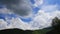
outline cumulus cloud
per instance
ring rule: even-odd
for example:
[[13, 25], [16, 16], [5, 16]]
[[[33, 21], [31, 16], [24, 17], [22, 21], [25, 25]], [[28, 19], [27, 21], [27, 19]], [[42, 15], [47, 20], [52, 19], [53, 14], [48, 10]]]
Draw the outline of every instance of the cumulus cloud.
[[31, 12], [32, 14], [32, 10], [30, 0], [0, 0], [0, 4], [5, 5], [6, 8], [12, 11], [9, 11], [17, 14], [21, 16], [26, 16], [30, 14]]
[[43, 10], [39, 10], [38, 14], [37, 14], [35, 18], [34, 16], [34, 20], [30, 23], [32, 26], [32, 27], [36, 27], [40, 29], [47, 28], [45, 27], [50, 27], [51, 25], [52, 16], [49, 15], [49, 13], [45, 13]]
[[[47, 9], [40, 9], [37, 14], [33, 17], [33, 21], [30, 22], [30, 23], [28, 23], [30, 27], [30, 29], [29, 30], [37, 30], [37, 29], [43, 29], [43, 28], [50, 27], [51, 26], [52, 20], [54, 17], [57, 17], [60, 18], [60, 11], [59, 10], [57, 10], [57, 6], [56, 5], [48, 5], [48, 6], [46, 6], [47, 7]], [[51, 9], [51, 8], [54, 8], [54, 9]], [[48, 11], [47, 13], [46, 11]], [[49, 8], [49, 10], [48, 9]], [[51, 12], [50, 12], [51, 11]], [[23, 21], [22, 21], [23, 22]], [[27, 27], [26, 28], [27, 28]], [[26, 30], [27, 30], [27, 29]]]
[[6, 22], [2, 19], [0, 19], [0, 30], [8, 28], [7, 27], [7, 26]]
[[[33, 20], [30, 23], [27, 23], [22, 21], [19, 16], [16, 16], [16, 18], [12, 17], [12, 19], [9, 20], [9, 19], [6, 19], [6, 21], [3, 20], [0, 20], [1, 25], [3, 25], [1, 27], [3, 27], [4, 26], [4, 28], [19, 28], [19, 29], [23, 29], [23, 30], [37, 30], [37, 29], [43, 29], [43, 28], [50, 27], [52, 22], [51, 21], [52, 21], [52, 19], [57, 16], [58, 18], [60, 18], [60, 11], [57, 9], [57, 5], [43, 5], [36, 15], [36, 14], [32, 17]], [[7, 9], [9, 9], [12, 10], [15, 13], [20, 15], [23, 15], [23, 16], [29, 13], [31, 14], [30, 11], [31, 11], [31, 7], [30, 7], [30, 4], [27, 4], [28, 2], [26, 0], [21, 0], [21, 2], [19, 1], [17, 4], [15, 0], [10, 0], [7, 2], [7, 0], [3, 1], [1, 0], [2, 2], [0, 2], [6, 5]], [[37, 3], [36, 3], [37, 6], [36, 7], [41, 4], [39, 3], [38, 2], [40, 2], [40, 0], [38, 0], [38, 1], [37, 0], [34, 0], [37, 1]], [[8, 27], [7, 24], [9, 22], [10, 24]], [[3, 11], [4, 12], [6, 9], [4, 11], [3, 10], [0, 10], [0, 11]], [[12, 1], [12, 3], [10, 1]], [[25, 11], [26, 9], [27, 11]], [[27, 12], [27, 13], [25, 13], [25, 12]], [[25, 9], [25, 8], [27, 8]], [[46, 12], [46, 11], [48, 11]], [[42, 0], [41, 1], [42, 1]], [[15, 3], [14, 2], [15, 2]], [[20, 2], [20, 3], [19, 2]], [[8, 4], [7, 3], [8, 3]], [[21, 3], [21, 4], [20, 3]], [[25, 4], [26, 3], [26, 4]], [[38, 3], [38, 4], [37, 3]], [[27, 10], [28, 9], [28, 10]], [[25, 12], [24, 11], [25, 11]], [[25, 14], [24, 13], [25, 13]], [[6, 17], [7, 18], [7, 17]], [[7, 26], [7, 27], [6, 26]]]
[[[30, 22], [30, 23], [23, 22], [17, 15], [17, 18], [12, 18], [10, 21], [9, 19], [6, 19], [6, 21], [3, 20], [1, 21], [0, 19], [0, 23], [2, 23], [1, 25], [2, 25], [2, 28], [4, 26], [4, 29], [9, 29], [9, 28], [18, 28], [18, 29], [22, 29], [22, 30], [37, 30], [37, 29], [43, 29], [43, 28], [50, 27], [52, 22], [51, 22], [54, 17], [58, 16], [58, 17], [60, 16], [60, 11], [57, 10], [50, 13], [47, 12], [47, 13], [44, 10], [39, 10], [39, 11], [35, 17], [33, 17], [33, 21]], [[7, 26], [7, 23], [10, 22], [10, 25], [9, 26]], [[7, 21], [9, 21], [7, 22]], [[7, 26], [7, 27], [6, 26]], [[5, 27], [6, 27], [6, 28]], [[0, 30], [1, 30], [1, 29]]]
[[[45, 9], [40, 9], [38, 12], [34, 17], [32, 17], [34, 19], [30, 23], [26, 23], [21, 20], [19, 18], [16, 20], [17, 21], [17, 24], [20, 23], [21, 25], [19, 25], [19, 27], [17, 27], [18, 25], [16, 25], [17, 28], [20, 28], [21, 27], [21, 29], [23, 29], [23, 30], [37, 30], [37, 29], [43, 29], [43, 28], [50, 27], [51, 26], [52, 20], [55, 17], [57, 16], [58, 18], [60, 18], [60, 11], [56, 9], [58, 7], [54, 7], [54, 5], [52, 5], [52, 7], [50, 5], [47, 6], [48, 7], [46, 10], [50, 11], [51, 10], [51, 12], [45, 12]], [[55, 8], [55, 9], [52, 9], [52, 10], [50, 9], [50, 10], [47, 9], [50, 7], [50, 8]], [[15, 18], [14, 21], [12, 20], [13, 22], [12, 23], [16, 23], [14, 22], [15, 21]], [[25, 26], [23, 27], [23, 26]], [[27, 27], [29, 27], [27, 28]], [[19, 22], [20, 21], [20, 22]], [[24, 23], [25, 23], [25, 24]], [[14, 26], [15, 26], [15, 25]]]
[[60, 16], [60, 15], [57, 14], [60, 14], [60, 13], [57, 9], [57, 11], [53, 11], [52, 13], [46, 13], [45, 11], [41, 10], [40, 9], [38, 13], [34, 18], [33, 16], [33, 21], [32, 21], [29, 23], [23, 22], [19, 17], [15, 18], [13, 18], [8, 22], [13, 23], [11, 25], [13, 26], [11, 27], [10, 28], [14, 27], [12, 28], [16, 28], [26, 30], [33, 30], [42, 29], [48, 27], [50, 27], [52, 22], [51, 22], [54, 17], [59, 16]]
[[[58, 10], [56, 5], [48, 5], [46, 6], [41, 6], [44, 7], [40, 9], [36, 15], [33, 20], [30, 24], [33, 26], [31, 27], [36, 27], [40, 29], [41, 29], [52, 26], [51, 23], [52, 23], [52, 19], [56, 17], [60, 18], [60, 11]], [[46, 8], [45, 9], [45, 7], [46, 7]], [[47, 12], [46, 13], [46, 11], [47, 11]]]

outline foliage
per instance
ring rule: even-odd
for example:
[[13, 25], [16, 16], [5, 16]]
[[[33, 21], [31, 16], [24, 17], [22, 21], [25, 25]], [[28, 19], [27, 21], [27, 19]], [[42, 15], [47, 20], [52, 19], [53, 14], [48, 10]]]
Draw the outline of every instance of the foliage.
[[52, 25], [53, 29], [50, 31], [46, 33], [48, 34], [60, 34], [60, 18], [59, 20], [56, 16], [52, 21]]

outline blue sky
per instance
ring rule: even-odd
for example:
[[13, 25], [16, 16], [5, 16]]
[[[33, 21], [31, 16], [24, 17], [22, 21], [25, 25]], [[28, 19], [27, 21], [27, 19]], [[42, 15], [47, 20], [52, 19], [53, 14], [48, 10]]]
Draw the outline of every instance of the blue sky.
[[[18, 28], [22, 28], [22, 29], [33, 29], [33, 30], [38, 28], [38, 29], [45, 28], [45, 27], [51, 26], [51, 22], [53, 18], [57, 16], [58, 17], [60, 18], [60, 0], [42, 0], [43, 1], [42, 4], [38, 3], [39, 1], [41, 2], [40, 0], [37, 1], [31, 0], [31, 2], [33, 6], [32, 9], [33, 10], [32, 13], [29, 12], [27, 12], [30, 13], [30, 15], [28, 15], [28, 18], [27, 17], [26, 18], [16, 14], [14, 14], [14, 12], [11, 13], [12, 14], [0, 13], [0, 19], [4, 19], [2, 21], [0, 20], [0, 22], [4, 24], [4, 23], [8, 23], [9, 24], [11, 23], [11, 26], [13, 22], [13, 26], [12, 27], [18, 27]], [[0, 4], [0, 11], [2, 12], [3, 11], [3, 12], [7, 12], [8, 11], [8, 9], [6, 9], [7, 7], [5, 8], [5, 6], [4, 5]], [[12, 7], [17, 9], [16, 6], [13, 5]], [[8, 18], [8, 19], [5, 19], [5, 18]], [[11, 11], [8, 12], [10, 13]], [[34, 5], [35, 3], [36, 5]], [[8, 4], [7, 6], [9, 6]], [[47, 11], [46, 13], [45, 11]], [[22, 9], [24, 9], [22, 8]], [[26, 22], [28, 22], [26, 23]], [[26, 0], [25, 0], [26, 1]], [[20, 5], [19, 5], [20, 6]], [[27, 5], [26, 5], [27, 6]], [[10, 6], [11, 7], [11, 6]], [[33, 13], [33, 14], [32, 14]], [[8, 26], [9, 27], [9, 26]], [[21, 26], [21, 27], [20, 27]], [[34, 28], [35, 27], [35, 28]]]
[[60, 5], [60, 0], [45, 0], [45, 4], [46, 3], [49, 5], [53, 5], [57, 4]]
[[[44, 2], [42, 6], [45, 5], [53, 5], [57, 4], [58, 6], [59, 11], [60, 9], [60, 0], [44, 0]], [[33, 13], [36, 14], [39, 12], [37, 11], [41, 9], [39, 7], [35, 7], [34, 9], [33, 7]], [[22, 18], [20, 19], [25, 22], [29, 22], [33, 19], [29, 18], [24, 19], [26, 18]], [[4, 19], [5, 17], [5, 15], [1, 14], [0, 15], [0, 19]], [[34, 0], [31, 0], [31, 3], [34, 4], [35, 3]], [[0, 9], [4, 7], [4, 6], [0, 4]], [[8, 15], [12, 17], [16, 17], [16, 16], [12, 14], [13, 15]]]
[[5, 15], [1, 14], [0, 15], [0, 19], [4, 19], [5, 21]]
[[[44, 0], [44, 4], [49, 5], [53, 5], [57, 4], [58, 6], [59, 11], [60, 10], [60, 6], [59, 8], [60, 4], [60, 0]], [[39, 12], [37, 11], [41, 9], [37, 7], [36, 7], [34, 8], [33, 9], [33, 13], [35, 14]], [[28, 18], [24, 19], [26, 18], [22, 18], [20, 19], [26, 22], [30, 22], [31, 20], [31, 18]], [[0, 19], [4, 19], [5, 15], [0, 15]], [[34, 4], [35, 3], [34, 0], [31, 0], [31, 3]], [[0, 9], [3, 8], [3, 5], [0, 5]], [[14, 15], [10, 15], [12, 18], [12, 16], [15, 17]]]
[[[29, 18], [21, 18], [22, 21], [27, 22], [29, 22], [33, 19]], [[33, 13], [36, 14], [38, 12], [39, 8], [37, 7], [35, 8], [33, 8]], [[0, 17], [0, 19], [5, 19], [5, 15], [3, 14], [1, 14]], [[0, 4], [0, 9], [4, 8], [2, 4]], [[15, 17], [12, 13], [12, 15], [7, 14], [8, 16]], [[34, 4], [35, 3], [34, 0], [31, 0], [31, 3]]]
[[31, 3], [34, 4], [35, 3], [34, 0], [31, 0]]
[[28, 24], [31, 20], [32, 22], [32, 18], [21, 18], [21, 20], [25, 21], [23, 22], [28, 22]]

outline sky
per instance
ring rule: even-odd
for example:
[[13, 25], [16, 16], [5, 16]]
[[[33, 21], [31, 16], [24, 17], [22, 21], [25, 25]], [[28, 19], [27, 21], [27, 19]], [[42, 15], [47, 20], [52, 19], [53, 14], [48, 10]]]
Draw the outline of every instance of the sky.
[[[1, 25], [0, 23], [1, 27], [0, 25], [0, 30], [4, 29], [13, 28], [17, 28], [25, 30], [34, 30], [46, 28], [51, 26], [52, 19], [55, 17], [56, 17], [60, 18], [60, 0], [7, 0], [9, 1], [5, 0], [0, 0], [0, 21]], [[19, 1], [19, 2], [18, 3], [18, 1]]]

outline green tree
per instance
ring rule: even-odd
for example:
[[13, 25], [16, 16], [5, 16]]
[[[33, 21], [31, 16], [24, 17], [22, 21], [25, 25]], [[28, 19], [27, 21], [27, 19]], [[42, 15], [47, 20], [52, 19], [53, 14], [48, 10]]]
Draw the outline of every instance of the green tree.
[[57, 17], [55, 17], [52, 21], [52, 25], [53, 29], [46, 34], [60, 34], [60, 19]]
[[60, 19], [57, 18], [59, 17], [55, 17], [52, 21], [52, 25], [53, 27], [59, 25], [60, 25]]

